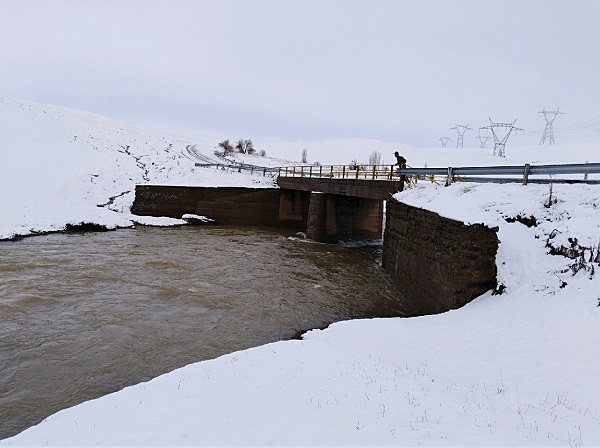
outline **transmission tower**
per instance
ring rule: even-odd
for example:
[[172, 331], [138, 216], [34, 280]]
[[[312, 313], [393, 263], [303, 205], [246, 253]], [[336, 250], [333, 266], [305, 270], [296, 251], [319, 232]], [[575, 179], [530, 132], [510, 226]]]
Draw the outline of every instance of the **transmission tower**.
[[546, 122], [546, 125], [542, 136], [539, 145], [544, 145], [547, 139], [550, 146], [555, 143], [554, 138], [553, 123], [556, 118], [558, 114], [565, 114], [559, 111], [558, 107], [556, 111], [546, 111], [545, 108], [541, 112], [537, 112], [541, 115], [543, 115]]
[[479, 134], [476, 138], [480, 140], [480, 148], [485, 148], [485, 143], [486, 145], [487, 139], [488, 141], [491, 137], [487, 135], [483, 136]]
[[[493, 155], [496, 156], [505, 157], [505, 146], [508, 139], [512, 131], [524, 131], [522, 129], [515, 127], [516, 119], [511, 123], [494, 123], [489, 117], [490, 126], [484, 127], [479, 128], [482, 129], [486, 129], [491, 131], [494, 141], [494, 148]], [[496, 134], [496, 129], [501, 129], [499, 128], [509, 129], [505, 135], [502, 139], [499, 138], [497, 132]]]
[[442, 148], [446, 148], [447, 146], [447, 142], [451, 139], [447, 137], [442, 137], [439, 139], [442, 143]]
[[458, 124], [454, 127], [450, 129], [456, 129], [458, 134], [457, 144], [456, 148], [463, 148], [463, 137], [465, 132], [472, 129], [467, 126], [469, 125], [458, 125]]

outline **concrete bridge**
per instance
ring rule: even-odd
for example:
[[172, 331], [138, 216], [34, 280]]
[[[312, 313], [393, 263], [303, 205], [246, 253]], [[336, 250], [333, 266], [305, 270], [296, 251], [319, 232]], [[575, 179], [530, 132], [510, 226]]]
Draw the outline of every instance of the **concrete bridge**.
[[362, 179], [319, 177], [288, 177], [280, 175], [277, 179], [277, 183], [281, 190], [279, 213], [281, 219], [288, 220], [306, 221], [306, 237], [316, 241], [327, 242], [346, 241], [352, 239], [378, 239], [382, 237], [384, 201], [390, 198], [392, 194], [403, 189], [400, 180]]
[[206, 216], [223, 225], [254, 225], [293, 228], [306, 233], [308, 238], [318, 241], [331, 243], [356, 239], [382, 239], [384, 201], [402, 188], [402, 184], [389, 166], [385, 171], [373, 170], [363, 179], [364, 171], [353, 170], [341, 169], [345, 176], [340, 176], [332, 170], [312, 177], [303, 176], [301, 171], [280, 172], [277, 181], [279, 189], [220, 187], [167, 186], [163, 185], [136, 185], [136, 195], [132, 210], [133, 214], [179, 218], [186, 213]]

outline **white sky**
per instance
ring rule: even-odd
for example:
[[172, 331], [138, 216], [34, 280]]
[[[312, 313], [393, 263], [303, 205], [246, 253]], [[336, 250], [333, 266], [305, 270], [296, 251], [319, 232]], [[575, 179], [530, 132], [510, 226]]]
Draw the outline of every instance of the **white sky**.
[[518, 145], [538, 142], [545, 125], [537, 111], [560, 109], [566, 113], [555, 120], [556, 143], [600, 140], [600, 63], [598, 59], [600, 1], [586, 1], [348, 0], [259, 0], [234, 1], [182, 0], [144, 1], [104, 0], [52, 1], [0, 0], [0, 95], [80, 108], [157, 130], [198, 137], [210, 130], [231, 138], [314, 140], [347, 137], [366, 137], [426, 147], [440, 146], [439, 138], [446, 135], [456, 142], [455, 124], [468, 124], [475, 131], [465, 134], [465, 146], [480, 146], [475, 137], [479, 127], [488, 125], [488, 116], [498, 122], [516, 122], [527, 133], [510, 138]]

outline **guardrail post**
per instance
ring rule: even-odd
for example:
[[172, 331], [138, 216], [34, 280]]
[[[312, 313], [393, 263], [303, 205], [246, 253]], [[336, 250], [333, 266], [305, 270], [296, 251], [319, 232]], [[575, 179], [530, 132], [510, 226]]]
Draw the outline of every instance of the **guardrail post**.
[[296, 171], [296, 167], [294, 166], [293, 168], [292, 177], [295, 177]]
[[[587, 171], [584, 175], [584, 180], [588, 180], [588, 174]], [[586, 164], [590, 163], [586, 160], [585, 163]]]
[[322, 177], [322, 165], [320, 165], [319, 168], [319, 177]]
[[312, 171], [313, 167], [311, 166], [310, 165], [309, 172], [309, 177], [313, 178], [312, 177]]
[[452, 181], [452, 167], [448, 167], [448, 176], [446, 180], [445, 186], [447, 186], [451, 185]]
[[333, 165], [331, 165], [330, 168], [330, 177], [333, 178]]
[[525, 164], [523, 178], [523, 185], [527, 185], [528, 181], [528, 178], [530, 170], [530, 164], [526, 163], [528, 164]]
[[373, 165], [372, 175], [372, 179], [375, 180], [376, 178], [376, 165]]
[[346, 178], [346, 167], [344, 164], [342, 171], [342, 178]]
[[359, 175], [359, 167], [360, 169], [359, 165], [355, 165], [356, 171], [356, 173], [355, 178], [358, 179]]

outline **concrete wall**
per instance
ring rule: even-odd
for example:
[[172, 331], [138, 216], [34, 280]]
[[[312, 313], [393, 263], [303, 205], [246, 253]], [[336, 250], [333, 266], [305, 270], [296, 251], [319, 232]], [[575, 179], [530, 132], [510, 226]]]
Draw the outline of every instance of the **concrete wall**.
[[247, 225], [283, 227], [307, 231], [308, 237], [317, 241], [334, 243], [340, 240], [359, 239], [381, 239], [383, 215], [382, 201], [293, 190], [277, 189], [261, 189], [230, 187], [205, 187], [138, 185], [132, 211], [135, 215], [164, 216], [178, 218], [187, 213], [202, 215], [211, 218], [219, 225]]
[[498, 247], [497, 230], [480, 225], [468, 226], [461, 222], [445, 218], [433, 212], [409, 206], [391, 199], [387, 204], [382, 264], [384, 268], [393, 278], [398, 285], [399, 291], [407, 300], [411, 315], [435, 314], [458, 308], [496, 286], [496, 268], [495, 259]]
[[[187, 213], [202, 215], [214, 219], [217, 224], [226, 225], [245, 225], [278, 226], [282, 224], [279, 219], [280, 203], [280, 189], [262, 189], [227, 187], [212, 188], [205, 187], [139, 185], [136, 188], [136, 196], [132, 209], [132, 213], [140, 215], [157, 216], [164, 216], [178, 218]], [[297, 225], [302, 226], [302, 219]]]

